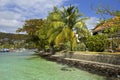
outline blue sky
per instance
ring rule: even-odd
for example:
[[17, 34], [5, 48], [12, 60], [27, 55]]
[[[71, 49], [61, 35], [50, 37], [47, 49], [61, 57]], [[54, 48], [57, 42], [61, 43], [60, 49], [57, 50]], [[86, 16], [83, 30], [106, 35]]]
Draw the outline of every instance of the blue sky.
[[[90, 19], [86, 21], [86, 24], [89, 29], [90, 29], [94, 28], [97, 23], [99, 23], [99, 21], [98, 21], [101, 16], [97, 14], [96, 14], [95, 10], [91, 9], [93, 8], [97, 8], [96, 7], [102, 4], [103, 6], [107, 6], [109, 5], [111, 9], [118, 10], [120, 10], [120, 0], [0, 0], [0, 32], [3, 31], [1, 32], [15, 33], [16, 29], [20, 27], [24, 24], [24, 20], [28, 19], [39, 18], [45, 18], [47, 15], [49, 13], [47, 12], [52, 10], [53, 6], [58, 6], [60, 8], [63, 6], [67, 7], [71, 4], [77, 6], [81, 14], [82, 12], [85, 16], [90, 18]], [[108, 15], [107, 18], [109, 17]]]
[[91, 17], [92, 16], [101, 17], [101, 16], [96, 14], [95, 10], [92, 10], [99, 6], [102, 5], [105, 7], [110, 6], [110, 8], [116, 10], [114, 9], [119, 9], [120, 11], [120, 0], [76, 0], [75, 2], [72, 0], [70, 0], [70, 3], [72, 3], [76, 4], [80, 11], [81, 12], [83, 13], [87, 16]]

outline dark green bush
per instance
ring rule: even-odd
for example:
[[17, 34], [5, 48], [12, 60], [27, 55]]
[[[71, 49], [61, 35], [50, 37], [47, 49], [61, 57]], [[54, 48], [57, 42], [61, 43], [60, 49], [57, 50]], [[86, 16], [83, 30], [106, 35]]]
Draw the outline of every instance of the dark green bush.
[[91, 36], [87, 37], [87, 42], [86, 42], [88, 50], [90, 51], [94, 51], [101, 52], [105, 50], [106, 48], [107, 50], [108, 44], [108, 39], [106, 35], [94, 35], [96, 36]]

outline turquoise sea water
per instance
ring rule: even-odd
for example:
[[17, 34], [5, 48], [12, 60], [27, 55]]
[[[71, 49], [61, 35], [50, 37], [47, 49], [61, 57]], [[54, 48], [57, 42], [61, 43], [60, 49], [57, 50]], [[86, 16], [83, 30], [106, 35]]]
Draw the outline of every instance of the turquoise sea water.
[[[55, 62], [48, 61], [41, 58], [35, 55], [31, 55], [35, 53], [31, 52], [17, 52], [15, 53], [0, 53], [0, 80], [106, 80], [106, 77], [101, 76], [89, 73], [85, 71], [74, 68], [71, 68], [67, 66], [55, 63]], [[66, 70], [63, 69], [66, 68]]]

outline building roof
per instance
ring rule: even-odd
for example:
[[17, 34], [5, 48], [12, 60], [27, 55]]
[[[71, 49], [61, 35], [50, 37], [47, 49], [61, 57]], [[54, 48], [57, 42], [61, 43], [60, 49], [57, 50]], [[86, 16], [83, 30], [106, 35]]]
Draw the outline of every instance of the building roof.
[[106, 28], [108, 28], [116, 26], [117, 23], [117, 26], [120, 25], [120, 17], [117, 16], [115, 17], [102, 22], [96, 26], [93, 30], [93, 34], [94, 32], [98, 32]]

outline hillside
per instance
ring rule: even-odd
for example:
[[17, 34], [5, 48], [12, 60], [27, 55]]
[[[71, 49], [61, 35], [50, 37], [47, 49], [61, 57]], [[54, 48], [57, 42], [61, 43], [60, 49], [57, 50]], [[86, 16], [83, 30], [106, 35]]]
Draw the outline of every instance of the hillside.
[[26, 40], [27, 39], [27, 35], [23, 34], [18, 34], [6, 33], [0, 32], [0, 39], [4, 39], [15, 40]]

